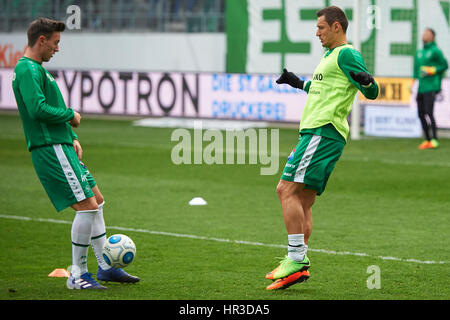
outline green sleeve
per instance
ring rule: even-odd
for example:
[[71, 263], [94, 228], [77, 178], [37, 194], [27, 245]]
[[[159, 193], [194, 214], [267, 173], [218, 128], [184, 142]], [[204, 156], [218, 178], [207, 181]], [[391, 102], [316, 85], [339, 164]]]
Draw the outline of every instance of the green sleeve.
[[436, 72], [437, 74], [444, 73], [448, 68], [448, 63], [444, 56], [443, 55], [442, 51], [438, 49], [436, 49], [435, 52], [435, 58], [437, 63], [436, 66]]
[[74, 115], [74, 111], [69, 108], [54, 107], [46, 103], [45, 97], [41, 88], [43, 81], [37, 72], [31, 70], [28, 67], [21, 76], [19, 86], [19, 90], [29, 114], [31, 118], [47, 123], [61, 123], [66, 122], [72, 119]]
[[371, 99], [376, 99], [379, 90], [377, 82], [371, 84], [367, 87], [363, 86], [355, 81], [353, 79], [350, 75], [350, 71], [353, 71], [354, 73], [363, 72], [369, 73], [366, 67], [363, 59], [361, 55], [357, 50], [350, 48], [343, 48], [339, 53], [338, 60], [338, 64], [341, 69], [344, 73], [350, 82], [358, 88], [366, 98]]
[[308, 81], [304, 83], [304, 88], [302, 89], [308, 93], [309, 91], [309, 89], [311, 85], [311, 81]]

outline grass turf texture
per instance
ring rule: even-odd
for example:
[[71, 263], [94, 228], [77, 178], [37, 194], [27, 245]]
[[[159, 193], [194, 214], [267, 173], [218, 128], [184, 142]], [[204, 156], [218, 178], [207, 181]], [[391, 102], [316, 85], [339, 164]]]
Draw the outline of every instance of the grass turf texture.
[[[314, 226], [309, 248], [366, 253], [370, 256], [338, 255], [313, 251], [308, 254], [312, 263], [310, 280], [283, 291], [268, 292], [264, 289], [270, 282], [264, 278], [266, 272], [272, 270], [286, 253], [286, 249], [109, 229], [108, 234], [125, 233], [133, 239], [137, 247], [136, 260], [125, 270], [140, 277], [142, 281], [135, 285], [108, 284], [108, 292], [69, 291], [65, 286], [65, 279], [46, 277], [54, 269], [71, 265], [70, 223], [56, 223], [0, 218], [0, 242], [2, 250], [2, 267], [0, 271], [0, 299], [249, 299], [253, 300], [324, 299], [450, 299], [449, 272], [449, 180], [450, 141], [442, 138], [439, 150], [417, 150], [420, 139], [365, 139], [348, 143], [323, 195], [318, 197], [313, 208]], [[280, 129], [280, 165], [278, 175], [261, 176], [259, 165], [174, 165], [171, 161], [171, 149], [177, 143], [170, 140], [172, 129], [133, 127], [131, 120], [84, 118], [77, 132], [84, 151], [83, 160], [94, 176], [105, 198], [106, 225], [218, 238], [285, 245], [287, 240], [281, 210], [275, 189], [287, 157], [297, 141], [297, 129]], [[73, 211], [69, 209], [56, 213], [36, 176], [26, 147], [20, 118], [14, 114], [0, 114], [0, 195], [0, 214], [69, 221], [73, 220]], [[366, 268], [375, 264], [381, 269], [381, 289], [368, 289], [366, 283], [369, 275]], [[424, 264], [402, 261], [383, 260], [377, 256], [389, 256], [405, 259], [446, 261], [446, 264]], [[199, 195], [208, 202], [208, 206], [189, 206], [188, 201]], [[91, 248], [88, 260], [89, 271], [95, 274], [97, 265]]]

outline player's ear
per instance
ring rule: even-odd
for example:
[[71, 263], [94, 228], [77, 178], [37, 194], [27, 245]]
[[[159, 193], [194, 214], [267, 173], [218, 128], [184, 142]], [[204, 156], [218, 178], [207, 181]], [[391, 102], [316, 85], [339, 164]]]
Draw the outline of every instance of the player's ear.
[[334, 32], [338, 32], [340, 28], [341, 29], [342, 28], [339, 23], [338, 21], [335, 21], [332, 26], [332, 28]]
[[38, 42], [39, 46], [42, 46], [45, 40], [47, 40], [47, 39], [44, 35], [40, 35], [38, 39], [37, 40], [37, 44]]

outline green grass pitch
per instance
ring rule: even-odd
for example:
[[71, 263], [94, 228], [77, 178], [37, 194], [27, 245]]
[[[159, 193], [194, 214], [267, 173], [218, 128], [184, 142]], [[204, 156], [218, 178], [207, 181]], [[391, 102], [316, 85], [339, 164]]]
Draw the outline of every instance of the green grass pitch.
[[[264, 290], [269, 283], [264, 277], [286, 253], [287, 237], [275, 188], [288, 155], [297, 141], [297, 129], [280, 128], [280, 165], [277, 175], [262, 176], [259, 165], [173, 165], [170, 152], [176, 143], [170, 140], [172, 129], [134, 127], [131, 120], [84, 118], [77, 132], [84, 150], [83, 160], [95, 177], [106, 201], [104, 211], [108, 234], [121, 233], [129, 235], [137, 245], [137, 259], [125, 270], [140, 277], [142, 281], [135, 285], [108, 284], [110, 290], [103, 292], [69, 291], [63, 278], [49, 278], [48, 274], [55, 268], [65, 268], [71, 264], [71, 248], [70, 233], [73, 211], [69, 208], [58, 214], [52, 206], [34, 171], [29, 153], [26, 149], [20, 118], [15, 114], [1, 114], [0, 119], [0, 240], [2, 267], [0, 271], [0, 299], [69, 299], [226, 300], [284, 300], [361, 299], [365, 300], [392, 299], [449, 299], [450, 237], [450, 140], [442, 139], [440, 150], [417, 150], [420, 139], [365, 139], [349, 142], [330, 179], [325, 193], [317, 199], [313, 208], [314, 228], [310, 241], [311, 277], [308, 282], [293, 286], [286, 290], [271, 292]], [[368, 266], [379, 266], [380, 289], [368, 289]], [[198, 195], [209, 203], [205, 206], [189, 206], [187, 202]], [[89, 270], [95, 274], [97, 264], [90, 248], [88, 263]]]

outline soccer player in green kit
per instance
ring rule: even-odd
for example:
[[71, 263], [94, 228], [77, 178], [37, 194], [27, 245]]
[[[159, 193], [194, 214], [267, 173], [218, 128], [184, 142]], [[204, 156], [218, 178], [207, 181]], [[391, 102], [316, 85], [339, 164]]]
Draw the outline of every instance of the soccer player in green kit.
[[275, 269], [267, 274], [266, 278], [274, 281], [265, 289], [270, 290], [283, 289], [300, 282], [307, 280], [310, 276], [309, 270], [311, 263], [307, 256], [307, 246], [312, 230], [312, 209], [316, 196], [323, 193], [328, 179], [345, 146], [349, 132], [347, 117], [351, 109], [355, 95], [359, 89], [368, 99], [375, 99], [378, 95], [378, 86], [368, 71], [360, 53], [347, 43], [346, 32], [348, 21], [344, 12], [336, 6], [329, 6], [317, 12], [317, 30], [316, 35], [327, 50], [315, 70], [311, 81], [302, 81], [293, 73], [285, 70], [276, 83], [285, 83], [307, 92], [308, 96], [301, 119], [299, 141], [289, 157], [276, 190], [281, 204], [284, 220], [288, 235], [288, 254]]
[[81, 161], [82, 149], [77, 136], [71, 128], [80, 126], [81, 117], [79, 113], [67, 107], [55, 80], [49, 72], [41, 65], [46, 62], [59, 50], [60, 33], [65, 30], [65, 24], [51, 19], [39, 18], [31, 23], [27, 31], [28, 44], [23, 57], [19, 60], [15, 68], [12, 85], [22, 122], [28, 149], [31, 153], [32, 161], [37, 174], [53, 205], [58, 212], [70, 206], [76, 211], [71, 230], [72, 250], [72, 270], [67, 282], [68, 289], [108, 289], [96, 281], [87, 270], [87, 255], [90, 244], [98, 261], [97, 280], [116, 282], [138, 282], [139, 278], [129, 275], [123, 270], [109, 267], [103, 259], [102, 250], [106, 237], [106, 232], [103, 214], [104, 199], [93, 177]]
[[[436, 124], [433, 113], [435, 97], [441, 90], [441, 83], [444, 72], [448, 69], [448, 63], [442, 52], [437, 46], [435, 42], [435, 31], [428, 27], [424, 32], [422, 37], [423, 43], [423, 48], [417, 51], [415, 56], [413, 77], [418, 80], [418, 91], [416, 99], [418, 108], [418, 114], [426, 140], [417, 147], [421, 150], [426, 149], [434, 149], [439, 147]], [[429, 125], [427, 120], [429, 120]]]

